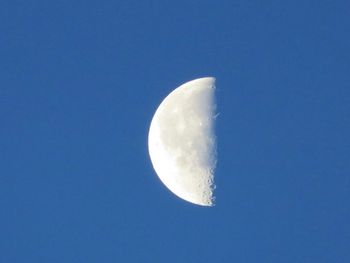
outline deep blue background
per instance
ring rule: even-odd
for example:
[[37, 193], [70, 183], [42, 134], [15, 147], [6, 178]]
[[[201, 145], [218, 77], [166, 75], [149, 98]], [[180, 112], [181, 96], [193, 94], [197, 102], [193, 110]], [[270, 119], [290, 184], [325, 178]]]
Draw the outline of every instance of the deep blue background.
[[[257, 262], [262, 263], [329, 262], [350, 263], [350, 1], [294, 1], [131, 1], [26, 1], [6, 0], [0, 2], [0, 263], [73, 262]], [[177, 198], [162, 185], [154, 172], [148, 156], [147, 138], [150, 121], [160, 102], [170, 91], [186, 81], [202, 76], [215, 76], [217, 80], [217, 100], [219, 115], [217, 123], [219, 161], [216, 176], [216, 207], [208, 208], [193, 205]]]

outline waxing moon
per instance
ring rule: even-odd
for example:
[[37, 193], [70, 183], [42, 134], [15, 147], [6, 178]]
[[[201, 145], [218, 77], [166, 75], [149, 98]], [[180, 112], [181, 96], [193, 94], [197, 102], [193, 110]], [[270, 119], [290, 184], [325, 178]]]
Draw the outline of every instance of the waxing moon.
[[215, 109], [216, 108], [214, 95], [215, 87], [215, 78], [208, 77], [193, 80], [182, 85], [174, 90], [165, 98], [156, 111], [150, 125], [148, 141], [149, 154], [154, 168], [160, 179], [170, 191], [179, 197], [187, 201], [198, 205], [207, 206], [212, 206], [214, 199], [213, 193], [214, 187], [214, 172], [216, 164], [216, 143], [214, 131]]

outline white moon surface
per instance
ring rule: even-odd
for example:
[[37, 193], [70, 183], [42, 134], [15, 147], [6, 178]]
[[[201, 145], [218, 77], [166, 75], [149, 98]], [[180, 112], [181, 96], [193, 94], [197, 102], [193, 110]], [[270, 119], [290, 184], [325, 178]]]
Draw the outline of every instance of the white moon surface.
[[154, 168], [161, 181], [166, 185], [169, 190], [179, 197], [194, 204], [205, 206], [212, 206], [214, 200], [213, 191], [215, 187], [214, 182], [214, 172], [216, 164], [216, 139], [214, 130], [215, 112], [216, 108], [215, 99], [215, 78], [208, 77], [193, 80], [182, 85], [170, 93], [163, 101], [158, 108], [152, 120], [149, 131], [148, 144], [150, 157]]

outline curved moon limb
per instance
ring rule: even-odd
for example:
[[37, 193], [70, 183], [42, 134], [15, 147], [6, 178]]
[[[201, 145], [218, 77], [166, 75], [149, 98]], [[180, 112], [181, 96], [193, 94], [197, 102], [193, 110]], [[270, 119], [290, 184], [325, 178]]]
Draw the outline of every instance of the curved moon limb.
[[215, 111], [216, 109], [214, 91], [215, 93], [215, 79], [211, 77], [206, 77], [193, 80], [182, 85], [170, 93], [163, 101], [158, 108], [152, 120], [149, 132], [148, 143], [150, 157], [154, 168], [161, 181], [176, 195], [185, 200], [198, 205], [208, 206], [212, 206], [214, 200], [213, 191], [215, 187], [214, 182], [214, 173], [216, 165], [216, 140], [214, 130]]

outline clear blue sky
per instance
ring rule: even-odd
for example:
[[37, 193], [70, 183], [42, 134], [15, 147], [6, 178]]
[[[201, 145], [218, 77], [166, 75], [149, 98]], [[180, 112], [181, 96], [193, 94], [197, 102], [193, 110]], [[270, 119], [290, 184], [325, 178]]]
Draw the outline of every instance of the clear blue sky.
[[[245, 1], [117, 1], [43, 1], [3, 0], [0, 7], [0, 263], [43, 263], [157, 262], [332, 263], [350, 263], [350, 1]], [[217, 79], [217, 101], [219, 114], [217, 128], [219, 161], [216, 176], [216, 207], [208, 208], [193, 205], [177, 198], [162, 185], [152, 168], [147, 149], [147, 138], [150, 121], [158, 105], [171, 90], [190, 79], [214, 75]]]

